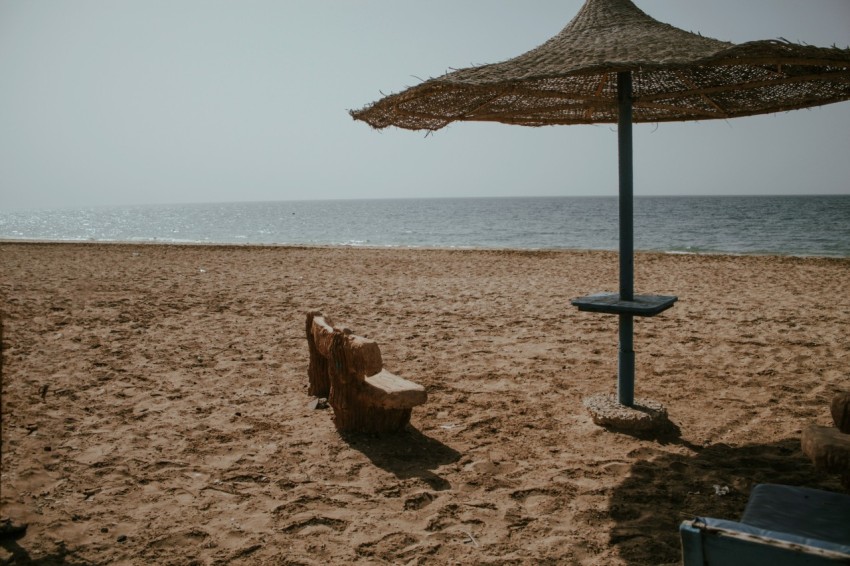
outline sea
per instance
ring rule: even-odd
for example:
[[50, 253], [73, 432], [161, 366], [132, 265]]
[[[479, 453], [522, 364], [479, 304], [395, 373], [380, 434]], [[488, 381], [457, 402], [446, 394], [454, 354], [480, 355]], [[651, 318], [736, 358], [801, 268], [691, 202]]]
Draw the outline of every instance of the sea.
[[[79, 207], [4, 211], [0, 203], [0, 239], [9, 240], [311, 245], [429, 248], [467, 248], [537, 250], [553, 249], [618, 250], [618, 201], [616, 197], [519, 197], [515, 198], [459, 198], [298, 201]], [[830, 196], [714, 196], [636, 197], [634, 203], [634, 241], [636, 250], [696, 254], [739, 254], [850, 257], [850, 195]]]

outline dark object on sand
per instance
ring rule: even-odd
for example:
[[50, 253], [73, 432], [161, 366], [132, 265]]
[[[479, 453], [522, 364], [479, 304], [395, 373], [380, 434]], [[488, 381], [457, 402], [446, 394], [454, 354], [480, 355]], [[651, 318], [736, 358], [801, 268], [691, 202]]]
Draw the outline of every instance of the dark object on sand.
[[19, 523], [9, 518], [2, 518], [0, 521], [0, 539], [8, 539], [6, 538], [16, 539], [22, 537], [26, 532], [28, 525], [24, 523]]
[[764, 564], [783, 565], [822, 565], [847, 564], [850, 560], [850, 496], [811, 488], [772, 484], [759, 484], [754, 487], [740, 521], [734, 521], [710, 518], [699, 518], [681, 523], [680, 530], [684, 566], [722, 565], [727, 566]]

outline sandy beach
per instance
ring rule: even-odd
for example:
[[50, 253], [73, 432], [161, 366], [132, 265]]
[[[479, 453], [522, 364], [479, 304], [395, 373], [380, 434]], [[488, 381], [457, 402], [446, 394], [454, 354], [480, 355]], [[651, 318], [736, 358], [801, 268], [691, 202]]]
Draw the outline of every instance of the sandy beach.
[[[616, 390], [617, 321], [614, 316], [579, 312], [568, 303], [574, 297], [617, 288], [617, 255], [609, 252], [546, 252], [101, 244], [45, 244], [0, 242], [0, 312], [2, 316], [2, 516], [28, 526], [24, 535], [2, 539], [0, 558], [4, 563], [123, 564], [528, 564], [641, 565], [679, 562], [678, 523], [696, 515], [737, 519], [754, 483], [775, 482], [843, 491], [837, 478], [816, 471], [800, 451], [800, 431], [809, 424], [830, 424], [829, 399], [850, 382], [850, 259], [637, 254], [636, 291], [679, 296], [678, 305], [656, 318], [636, 321], [637, 395], [664, 403], [673, 426], [663, 434], [633, 435], [594, 426], [581, 400]], [[320, 310], [380, 344], [386, 369], [426, 386], [429, 402], [414, 409], [409, 430], [392, 436], [340, 435], [333, 426], [331, 411], [309, 408], [305, 311]]]

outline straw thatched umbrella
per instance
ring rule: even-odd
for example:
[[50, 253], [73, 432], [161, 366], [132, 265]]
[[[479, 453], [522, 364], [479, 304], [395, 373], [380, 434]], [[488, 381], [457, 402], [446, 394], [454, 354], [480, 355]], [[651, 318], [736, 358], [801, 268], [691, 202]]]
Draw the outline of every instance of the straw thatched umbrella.
[[721, 119], [792, 110], [850, 100], [850, 49], [812, 47], [774, 40], [734, 44], [690, 33], [652, 19], [628, 0], [587, 0], [577, 15], [559, 34], [535, 49], [504, 62], [458, 70], [387, 97], [350, 114], [378, 129], [390, 126], [418, 130], [437, 130], [455, 121], [490, 121], [529, 126], [618, 123], [620, 224], [620, 287], [619, 294], [595, 295], [572, 301], [580, 309], [620, 315], [618, 402], [629, 408], [634, 402], [633, 315], [651, 316], [671, 307], [677, 298], [633, 294], [632, 152], [632, 122], [652, 122]]

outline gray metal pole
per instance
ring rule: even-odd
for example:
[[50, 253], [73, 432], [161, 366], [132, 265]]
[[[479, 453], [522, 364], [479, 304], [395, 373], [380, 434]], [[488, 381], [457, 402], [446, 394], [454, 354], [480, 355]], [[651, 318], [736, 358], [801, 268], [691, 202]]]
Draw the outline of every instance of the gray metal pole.
[[[632, 72], [619, 72], [617, 76], [619, 117], [618, 122], [619, 186], [619, 225], [620, 299], [630, 301], [634, 299], [633, 215], [633, 159], [632, 126]], [[632, 406], [634, 402], [634, 389], [635, 357], [633, 349], [633, 314], [619, 314], [618, 390], [618, 400], [623, 405]]]

